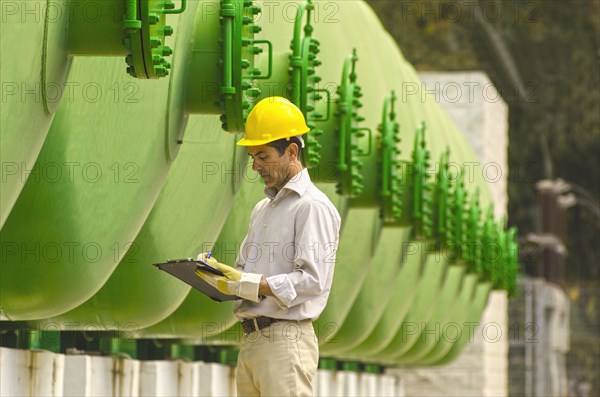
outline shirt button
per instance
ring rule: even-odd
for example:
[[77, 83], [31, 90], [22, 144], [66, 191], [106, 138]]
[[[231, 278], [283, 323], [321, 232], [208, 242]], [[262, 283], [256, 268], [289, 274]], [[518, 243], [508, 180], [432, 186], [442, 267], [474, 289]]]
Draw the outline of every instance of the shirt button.
[[264, 228], [267, 228], [268, 225], [266, 224], [264, 224]]

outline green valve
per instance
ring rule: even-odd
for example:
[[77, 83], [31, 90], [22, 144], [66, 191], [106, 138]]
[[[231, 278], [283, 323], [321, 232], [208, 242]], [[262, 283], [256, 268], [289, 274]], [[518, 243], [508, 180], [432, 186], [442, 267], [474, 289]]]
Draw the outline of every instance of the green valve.
[[[261, 27], [254, 22], [254, 17], [261, 12], [260, 7], [251, 1], [243, 0], [222, 0], [220, 4], [221, 30], [221, 57], [219, 63], [222, 73], [221, 87], [220, 89], [221, 97], [217, 104], [223, 112], [222, 123], [222, 128], [233, 133], [244, 132], [244, 123], [253, 104], [243, 99], [245, 95], [251, 98], [261, 96], [258, 88], [253, 88], [252, 80], [270, 78], [272, 70], [272, 43], [267, 40], [254, 40], [254, 34], [261, 32]], [[258, 45], [266, 45], [268, 49], [268, 70], [266, 74], [262, 74], [261, 70], [254, 66], [254, 57], [265, 50]]]
[[[371, 155], [372, 133], [370, 129], [357, 127], [358, 123], [364, 119], [358, 115], [357, 109], [360, 102], [356, 94], [360, 92], [360, 88], [356, 82], [357, 78], [355, 69], [358, 58], [355, 48], [352, 53], [345, 60], [343, 68], [341, 85], [337, 88], [339, 97], [337, 101], [338, 107], [336, 114], [338, 118], [338, 124], [336, 129], [338, 142], [338, 157], [337, 168], [338, 176], [337, 193], [349, 197], [355, 197], [361, 194], [364, 188], [358, 171], [362, 162], [357, 158]], [[368, 149], [365, 153], [359, 149], [358, 138], [365, 136], [366, 131]]]
[[459, 251], [464, 252], [463, 248], [465, 241], [464, 237], [465, 219], [466, 193], [463, 179], [464, 171], [461, 166], [454, 188], [450, 202], [450, 216], [448, 220], [448, 235], [447, 240], [449, 245]]
[[494, 285], [496, 282], [497, 276], [495, 264], [495, 258], [497, 254], [497, 248], [496, 237], [497, 231], [495, 225], [493, 214], [493, 209], [490, 204], [488, 208], [487, 213], [484, 220], [481, 238], [481, 242], [482, 270], [484, 279], [491, 281]]
[[447, 148], [440, 156], [439, 166], [433, 196], [434, 205], [436, 206], [436, 214], [434, 218], [434, 234], [444, 245], [446, 242], [449, 212], [449, 206], [448, 206], [451, 177], [449, 173], [449, 148]]
[[481, 243], [481, 228], [480, 224], [481, 218], [481, 212], [479, 198], [479, 191], [477, 188], [475, 192], [471, 197], [468, 206], [468, 211], [466, 215], [466, 224], [464, 228], [465, 237], [463, 243], [463, 248], [462, 250], [463, 256], [468, 265], [468, 271], [473, 272], [482, 273], [481, 250], [480, 241]]
[[395, 166], [399, 164], [395, 157], [399, 154], [399, 149], [396, 149], [394, 137], [399, 132], [399, 127], [395, 117], [394, 105], [396, 99], [395, 94], [392, 90], [392, 94], [385, 98], [383, 109], [382, 121], [378, 128], [380, 135], [380, 179], [382, 206], [382, 214], [384, 221], [393, 222], [400, 216], [401, 204], [401, 198], [394, 194], [394, 185], [396, 181], [394, 178], [396, 174]]
[[500, 222], [496, 223], [496, 243], [494, 251], [494, 257], [492, 258], [492, 262], [495, 276], [494, 280], [494, 289], [507, 289], [507, 266], [508, 262], [507, 247], [507, 233], [504, 227], [505, 221], [503, 218]]
[[432, 188], [427, 171], [430, 167], [429, 161], [430, 157], [429, 151], [426, 147], [425, 132], [426, 126], [424, 121], [417, 129], [414, 143], [414, 147], [412, 156], [414, 169], [412, 176], [413, 181], [412, 204], [412, 213], [415, 225], [416, 235], [421, 238], [431, 238], [433, 234], [433, 212], [432, 208], [433, 204], [431, 198]]
[[[290, 61], [291, 87], [293, 91], [289, 93], [289, 98], [304, 114], [308, 126], [312, 133], [306, 134], [305, 139], [306, 150], [304, 152], [304, 161], [309, 168], [317, 166], [321, 159], [321, 145], [318, 141], [318, 137], [322, 135], [323, 130], [314, 128], [317, 121], [326, 121], [329, 116], [329, 92], [323, 89], [319, 89], [314, 85], [322, 79], [315, 72], [315, 68], [321, 63], [316, 59], [319, 51], [319, 42], [312, 37], [313, 29], [311, 22], [311, 17], [314, 7], [312, 0], [299, 4], [296, 15], [294, 29], [294, 35], [290, 45], [291, 50]], [[325, 116], [315, 111], [315, 102], [324, 98], [327, 97], [327, 115]]]

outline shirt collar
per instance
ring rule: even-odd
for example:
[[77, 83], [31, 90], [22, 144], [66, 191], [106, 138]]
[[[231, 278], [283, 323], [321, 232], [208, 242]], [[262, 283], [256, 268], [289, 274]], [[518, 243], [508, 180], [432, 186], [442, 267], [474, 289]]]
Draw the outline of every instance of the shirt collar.
[[269, 199], [273, 200], [286, 189], [297, 192], [301, 197], [306, 191], [311, 182], [311, 180], [307, 168], [303, 168], [301, 172], [298, 173], [288, 181], [286, 185], [282, 188], [280, 192], [276, 192], [275, 188], [264, 187], [264, 193]]

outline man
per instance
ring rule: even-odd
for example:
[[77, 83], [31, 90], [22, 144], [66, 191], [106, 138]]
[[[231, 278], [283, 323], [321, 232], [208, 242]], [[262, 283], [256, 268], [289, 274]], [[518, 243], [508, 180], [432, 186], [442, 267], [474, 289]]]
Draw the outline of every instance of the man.
[[326, 306], [332, 281], [341, 220], [336, 209], [327, 197], [311, 182], [307, 169], [303, 168], [300, 158], [304, 144], [301, 135], [309, 131], [302, 113], [295, 105], [282, 97], [270, 97], [258, 102], [248, 116], [245, 135], [237, 144], [246, 146], [253, 163], [252, 167], [264, 180], [266, 197], [257, 204], [252, 213], [248, 233], [241, 246], [235, 269], [201, 254], [204, 259], [225, 274], [220, 277], [199, 270], [197, 274], [223, 292], [241, 297], [234, 307], [234, 313], [241, 321], [245, 336], [241, 343], [236, 373], [238, 396], [312, 396], [312, 379], [316, 373], [319, 355], [317, 339], [312, 324]]

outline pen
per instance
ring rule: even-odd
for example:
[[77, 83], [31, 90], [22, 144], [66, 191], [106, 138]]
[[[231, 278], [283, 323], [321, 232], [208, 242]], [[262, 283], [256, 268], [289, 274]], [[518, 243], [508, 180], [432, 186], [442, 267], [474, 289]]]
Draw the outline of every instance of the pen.
[[206, 257], [206, 259], [210, 259], [212, 254], [212, 251], [209, 251]]

